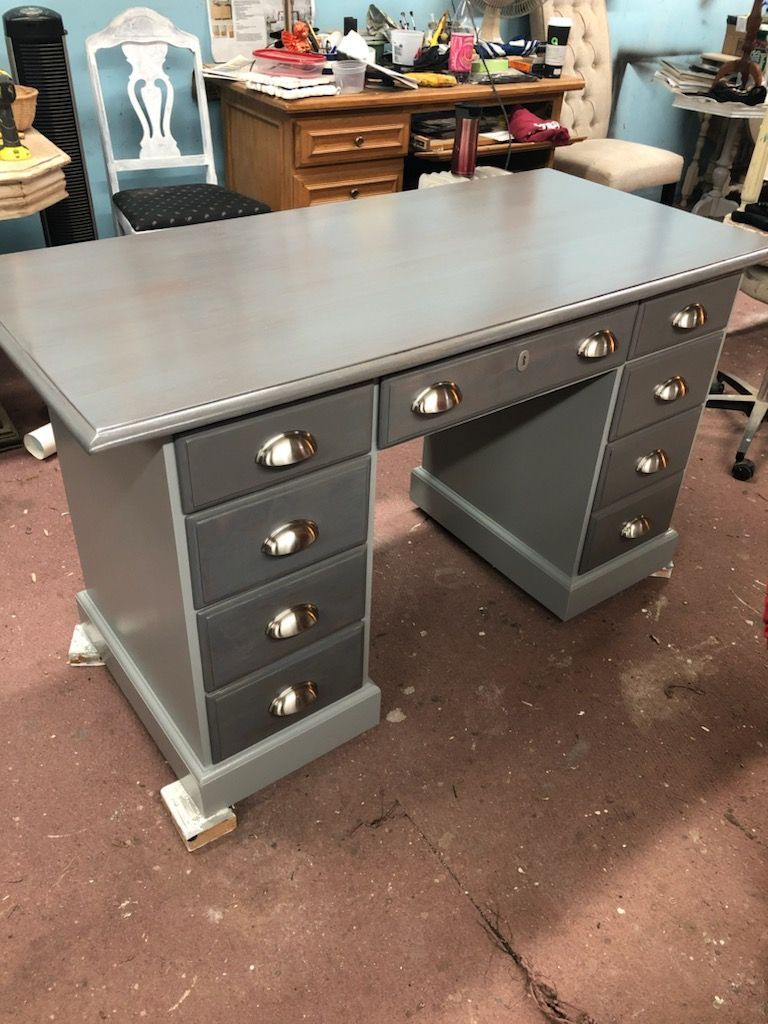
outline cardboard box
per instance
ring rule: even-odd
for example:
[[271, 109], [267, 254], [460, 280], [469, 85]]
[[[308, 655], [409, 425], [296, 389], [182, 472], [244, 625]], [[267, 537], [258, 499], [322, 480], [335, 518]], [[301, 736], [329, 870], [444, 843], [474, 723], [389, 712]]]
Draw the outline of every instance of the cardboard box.
[[741, 56], [743, 43], [745, 38], [746, 15], [740, 16], [731, 15], [727, 17], [726, 31], [722, 47], [723, 53], [735, 56]]

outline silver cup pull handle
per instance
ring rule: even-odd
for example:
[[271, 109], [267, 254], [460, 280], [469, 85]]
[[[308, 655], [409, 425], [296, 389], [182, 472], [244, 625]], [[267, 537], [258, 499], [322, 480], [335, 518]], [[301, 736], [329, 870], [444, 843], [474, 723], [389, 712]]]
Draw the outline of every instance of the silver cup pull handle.
[[453, 382], [448, 381], [444, 382], [437, 382], [419, 393], [413, 401], [411, 409], [414, 414], [424, 416], [430, 416], [442, 414], [459, 405], [462, 400], [462, 394], [458, 385]]
[[272, 701], [269, 708], [270, 714], [276, 717], [286, 717], [297, 713], [316, 701], [319, 695], [317, 685], [312, 681], [305, 681], [281, 690]]
[[602, 329], [592, 334], [580, 342], [577, 349], [577, 355], [584, 359], [602, 359], [612, 354], [618, 349], [618, 341], [612, 331], [608, 329]]
[[319, 538], [319, 529], [316, 523], [309, 519], [297, 519], [284, 524], [273, 530], [262, 543], [261, 549], [264, 554], [271, 557], [281, 557], [293, 555], [311, 546]]
[[675, 313], [672, 319], [672, 324], [675, 329], [682, 331], [688, 331], [693, 330], [702, 326], [707, 322], [707, 315], [706, 310], [701, 303], [692, 303]]
[[622, 538], [626, 540], [635, 540], [647, 534], [651, 528], [651, 522], [649, 518], [644, 515], [640, 515], [624, 523], [620, 532]]
[[654, 387], [653, 392], [655, 399], [661, 402], [673, 402], [682, 398], [688, 393], [688, 385], [685, 379], [681, 375], [676, 375], [663, 382], [659, 383]]
[[309, 603], [304, 603], [286, 609], [277, 614], [268, 624], [266, 628], [266, 634], [270, 639], [279, 640], [294, 637], [314, 627], [319, 620], [319, 611], [316, 605]]
[[637, 473], [641, 475], [652, 475], [667, 468], [669, 464], [669, 458], [666, 452], [662, 448], [657, 448], [637, 460], [635, 467]]
[[265, 442], [259, 450], [256, 456], [256, 461], [259, 465], [270, 468], [285, 468], [303, 462], [317, 454], [318, 446], [316, 440], [310, 432], [303, 430], [293, 430], [276, 435]]

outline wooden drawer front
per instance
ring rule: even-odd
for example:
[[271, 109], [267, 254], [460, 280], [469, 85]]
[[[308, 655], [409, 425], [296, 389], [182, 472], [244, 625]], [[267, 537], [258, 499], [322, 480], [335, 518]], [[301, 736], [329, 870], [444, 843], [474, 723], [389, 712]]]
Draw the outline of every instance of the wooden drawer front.
[[[426, 434], [514, 403], [532, 395], [603, 372], [625, 361], [637, 307], [631, 306], [615, 310], [552, 330], [531, 335], [519, 341], [503, 343], [468, 356], [458, 357], [385, 379], [380, 389], [379, 445], [385, 447], [410, 438]], [[616, 350], [611, 354], [598, 358], [583, 358], [577, 354], [580, 344], [598, 332], [610, 330], [615, 338]], [[416, 412], [413, 406], [428, 389], [444, 397], [438, 406], [451, 406], [443, 411], [427, 414]]]
[[[363, 626], [356, 626], [315, 645], [311, 649], [281, 663], [278, 667], [240, 681], [206, 697], [213, 761], [218, 762], [272, 735], [320, 710], [359, 688], [363, 680]], [[269, 709], [289, 688], [304, 694], [315, 692], [317, 697], [311, 702], [291, 715], [277, 716]]]
[[630, 435], [606, 447], [595, 503], [595, 509], [607, 506], [618, 500], [669, 478], [684, 470], [700, 416], [698, 408]]
[[294, 162], [296, 167], [308, 167], [394, 157], [404, 157], [408, 149], [410, 131], [409, 120], [406, 116], [378, 114], [360, 116], [356, 114], [350, 117], [329, 117], [296, 121], [294, 128]]
[[[293, 574], [278, 583], [266, 586], [197, 613], [205, 690], [214, 690], [248, 674], [258, 671], [343, 627], [363, 618], [365, 606], [366, 549], [362, 547], [323, 563], [320, 567]], [[278, 639], [268, 636], [269, 624], [278, 623], [291, 609], [314, 623], [310, 625], [305, 622], [297, 633]]]
[[402, 188], [403, 162], [389, 160], [375, 163], [353, 164], [330, 168], [324, 168], [297, 173], [293, 179], [293, 207], [305, 207], [399, 192]]
[[[641, 304], [633, 353], [633, 357], [646, 354], [676, 345], [687, 340], [723, 330], [727, 323], [740, 280], [740, 275], [733, 276], [664, 295]], [[675, 326], [676, 317], [683, 321], [679, 326]]]
[[[190, 512], [239, 495], [263, 489], [370, 450], [373, 388], [369, 385], [280, 408], [178, 437], [176, 443], [182, 504], [185, 511]], [[301, 452], [306, 455], [315, 447], [315, 453], [290, 465], [274, 466], [259, 464], [259, 453], [277, 436], [302, 431]]]
[[[683, 475], [679, 474], [665, 482], [615, 504], [592, 516], [588, 530], [579, 572], [584, 573], [612, 559], [630, 551], [664, 532], [668, 528]], [[634, 539], [623, 534], [634, 525], [640, 532]]]
[[[704, 340], [692, 342], [632, 363], [626, 368], [621, 384], [618, 402], [610, 439], [623, 436], [665, 419], [702, 405], [707, 395], [716, 366], [716, 362], [722, 340], [720, 334]], [[662, 400], [656, 392], [668, 384], [668, 400]]]
[[257, 496], [237, 500], [189, 518], [187, 524], [193, 591], [196, 608], [211, 603], [301, 569], [365, 542], [367, 537], [370, 459], [366, 457], [310, 475], [305, 479], [273, 488]]

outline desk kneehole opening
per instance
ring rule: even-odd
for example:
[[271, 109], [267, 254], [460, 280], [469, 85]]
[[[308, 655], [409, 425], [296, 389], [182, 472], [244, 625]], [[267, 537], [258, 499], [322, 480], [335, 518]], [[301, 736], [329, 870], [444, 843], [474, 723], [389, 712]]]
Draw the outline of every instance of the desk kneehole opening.
[[309, 679], [300, 683], [287, 687], [279, 692], [271, 702], [269, 709], [270, 714], [276, 717], [286, 717], [296, 714], [312, 704], [318, 699], [319, 693], [316, 683]]
[[312, 458], [318, 452], [318, 443], [314, 437], [309, 431], [301, 430], [292, 430], [276, 435], [265, 442], [258, 451], [255, 460], [257, 464], [267, 468], [284, 468], [298, 464]]
[[673, 402], [685, 397], [689, 390], [687, 382], [681, 375], [676, 375], [654, 386], [653, 393], [655, 399], [660, 402], [669, 403]]
[[316, 626], [319, 620], [319, 608], [314, 604], [307, 602], [283, 610], [273, 617], [267, 625], [265, 631], [268, 638], [272, 640], [279, 640], [288, 639], [299, 635]]
[[629, 541], [637, 540], [646, 535], [651, 529], [651, 522], [650, 518], [644, 515], [639, 515], [625, 522], [622, 526], [620, 531], [620, 535], [622, 539]]

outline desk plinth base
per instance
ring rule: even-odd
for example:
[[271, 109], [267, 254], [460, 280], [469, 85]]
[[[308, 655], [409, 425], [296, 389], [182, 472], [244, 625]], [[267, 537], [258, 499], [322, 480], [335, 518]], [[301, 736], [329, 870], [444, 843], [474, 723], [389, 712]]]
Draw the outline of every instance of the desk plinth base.
[[634, 584], [670, 562], [679, 536], [671, 529], [630, 552], [582, 575], [571, 578], [421, 467], [412, 472], [410, 494], [414, 503], [469, 547], [561, 619], [566, 620], [575, 616]]
[[232, 805], [378, 724], [380, 715], [380, 689], [369, 680], [365, 680], [361, 688], [344, 698], [232, 757], [217, 764], [204, 764], [192, 749], [87, 591], [77, 594], [77, 601], [83, 621], [87, 623], [89, 636], [96, 643], [108, 670], [176, 774], [191, 803], [187, 816], [197, 810], [200, 820], [229, 819]]

